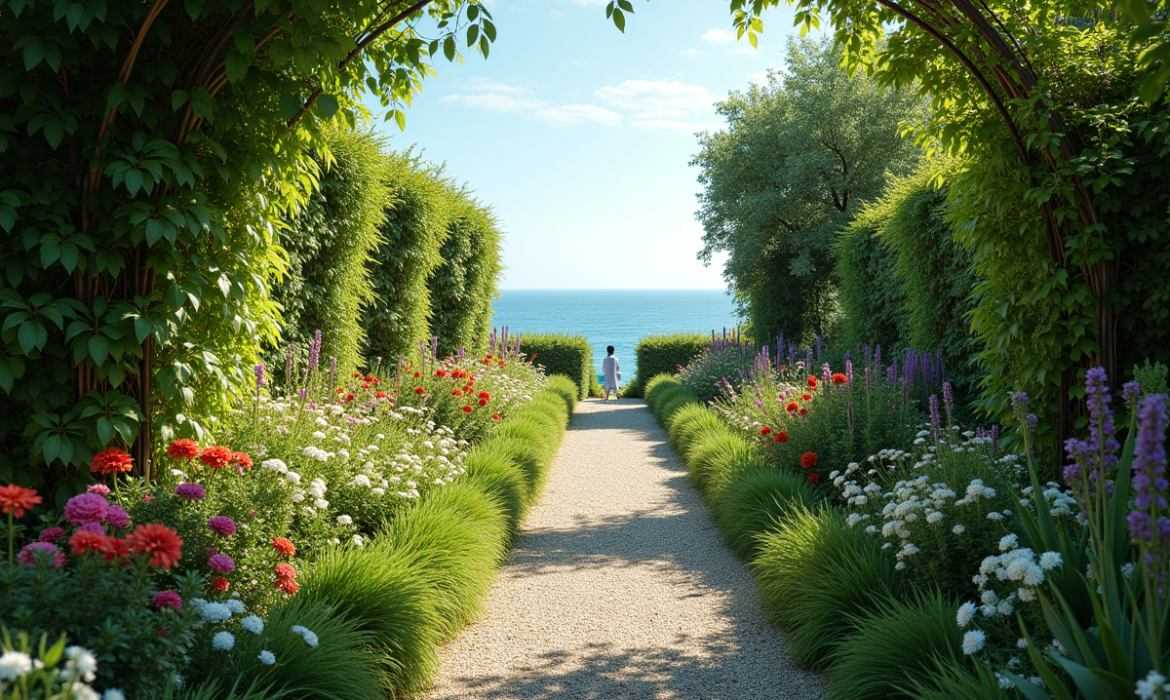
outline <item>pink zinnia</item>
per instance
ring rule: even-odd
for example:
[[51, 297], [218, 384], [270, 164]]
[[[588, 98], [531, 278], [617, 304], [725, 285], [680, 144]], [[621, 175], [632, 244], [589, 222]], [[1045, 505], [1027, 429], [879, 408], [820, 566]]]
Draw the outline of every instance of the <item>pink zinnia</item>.
[[33, 542], [21, 549], [17, 556], [17, 561], [28, 566], [35, 566], [38, 556], [49, 558], [49, 564], [55, 568], [60, 568], [64, 566], [66, 562], [65, 555], [54, 544], [46, 542]]
[[52, 543], [58, 542], [66, 537], [66, 532], [62, 527], [54, 526], [46, 529], [39, 535], [39, 541], [43, 542]]
[[222, 554], [215, 554], [208, 558], [208, 566], [214, 570], [223, 573], [231, 573], [235, 568], [234, 562], [229, 556]]
[[125, 511], [123, 507], [117, 504], [110, 505], [107, 513], [106, 522], [118, 529], [126, 529], [130, 524], [130, 519], [129, 514]]
[[103, 527], [100, 523], [91, 522], [83, 524], [78, 527], [78, 532], [85, 532], [98, 535], [104, 535], [105, 531]]
[[189, 500], [201, 500], [206, 497], [206, 493], [204, 489], [200, 484], [194, 483], [182, 483], [175, 487], [174, 492], [182, 498]]
[[234, 521], [229, 516], [217, 516], [210, 518], [207, 522], [207, 527], [213, 532], [219, 535], [228, 536], [236, 533], [237, 530]]
[[183, 606], [182, 600], [180, 594], [174, 591], [168, 590], [163, 590], [155, 594], [152, 599], [152, 607], [156, 610], [160, 610], [164, 608], [169, 608], [177, 611], [182, 610]]
[[110, 489], [103, 484], [92, 484], [87, 487], [87, 493], [95, 493], [101, 495], [107, 495], [110, 493]]
[[77, 524], [99, 523], [105, 520], [108, 512], [109, 504], [101, 495], [93, 493], [86, 493], [75, 496], [68, 501], [64, 510], [64, 515], [67, 521]]

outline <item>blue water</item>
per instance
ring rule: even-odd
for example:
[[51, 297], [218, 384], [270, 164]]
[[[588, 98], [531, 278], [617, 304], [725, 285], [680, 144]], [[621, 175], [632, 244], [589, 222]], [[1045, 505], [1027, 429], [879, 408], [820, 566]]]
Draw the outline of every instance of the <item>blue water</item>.
[[634, 347], [643, 336], [685, 332], [707, 332], [737, 325], [732, 298], [721, 290], [505, 290], [494, 305], [493, 326], [497, 328], [507, 325], [510, 333], [538, 333], [555, 332], [586, 336], [591, 344], [596, 368], [599, 373], [607, 345], [613, 345], [622, 371], [622, 385], [634, 379], [636, 367]]

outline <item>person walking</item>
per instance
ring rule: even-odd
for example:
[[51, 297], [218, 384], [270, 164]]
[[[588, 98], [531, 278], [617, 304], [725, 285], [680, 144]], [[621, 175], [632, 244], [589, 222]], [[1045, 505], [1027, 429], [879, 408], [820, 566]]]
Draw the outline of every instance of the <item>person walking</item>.
[[614, 398], [618, 398], [618, 383], [621, 377], [620, 368], [618, 358], [614, 355], [615, 349], [613, 345], [607, 346], [607, 355], [602, 364], [604, 383], [603, 389], [606, 401], [612, 391]]

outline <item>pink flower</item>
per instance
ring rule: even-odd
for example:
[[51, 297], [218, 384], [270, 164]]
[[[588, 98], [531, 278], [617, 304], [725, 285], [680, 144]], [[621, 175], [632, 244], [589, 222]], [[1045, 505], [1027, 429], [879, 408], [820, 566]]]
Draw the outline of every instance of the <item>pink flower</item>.
[[110, 494], [110, 489], [103, 484], [92, 484], [87, 487], [87, 493], [95, 493], [104, 496]]
[[206, 493], [204, 489], [200, 484], [194, 483], [182, 483], [175, 487], [174, 492], [182, 498], [189, 500], [201, 500], [206, 497]]
[[66, 537], [66, 531], [60, 527], [54, 526], [46, 529], [39, 535], [39, 541], [51, 543], [59, 542]]
[[229, 516], [217, 516], [210, 518], [207, 522], [208, 529], [217, 534], [223, 536], [229, 536], [235, 534], [237, 530], [234, 521]]
[[96, 523], [103, 522], [107, 516], [109, 505], [102, 495], [91, 493], [86, 493], [75, 496], [68, 501], [64, 510], [65, 519], [75, 524]]
[[104, 535], [105, 531], [103, 527], [100, 523], [91, 522], [83, 524], [78, 527], [78, 532], [85, 532], [98, 535]]
[[235, 570], [235, 565], [233, 561], [229, 556], [222, 554], [215, 554], [208, 558], [208, 566], [214, 570], [223, 573], [230, 573]]
[[169, 608], [177, 611], [182, 610], [183, 606], [181, 596], [177, 592], [169, 590], [163, 590], [155, 594], [152, 599], [152, 607], [156, 610], [160, 610], [164, 608]]
[[60, 568], [66, 564], [66, 557], [54, 544], [46, 542], [33, 542], [21, 549], [17, 556], [17, 561], [28, 566], [35, 566], [38, 558], [47, 558], [51, 567]]
[[130, 518], [128, 513], [118, 504], [113, 504], [109, 506], [107, 514], [106, 522], [118, 529], [126, 529], [130, 524]]

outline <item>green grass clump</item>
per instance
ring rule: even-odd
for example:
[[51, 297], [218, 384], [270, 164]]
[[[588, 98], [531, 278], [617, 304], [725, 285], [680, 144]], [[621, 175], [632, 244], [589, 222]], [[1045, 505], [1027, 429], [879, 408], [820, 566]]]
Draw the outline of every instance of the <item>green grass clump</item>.
[[754, 454], [754, 447], [741, 436], [726, 429], [720, 431], [705, 431], [692, 445], [688, 453], [687, 465], [688, 473], [694, 486], [706, 496], [713, 481], [723, 484], [730, 480], [730, 475], [726, 473], [738, 459], [749, 458]]
[[494, 577], [496, 568], [504, 556], [509, 534], [507, 518], [501, 506], [476, 484], [464, 482], [444, 486], [420, 504], [395, 520], [388, 531], [378, 538], [377, 544], [413, 558], [417, 566], [436, 592], [435, 603], [444, 637], [449, 637], [475, 617]]
[[565, 402], [567, 410], [571, 413], [574, 409], [578, 400], [577, 387], [570, 378], [564, 375], [557, 374], [549, 377], [545, 391], [560, 397]]
[[[368, 636], [371, 656], [381, 664], [383, 689], [389, 693], [417, 691], [425, 686], [437, 665], [435, 649], [440, 640], [440, 619], [437, 609], [438, 592], [411, 556], [404, 552], [395, 552], [384, 547], [371, 546], [360, 549], [333, 548], [325, 551], [300, 577], [301, 589], [295, 600], [304, 603], [314, 601], [328, 606], [352, 622], [360, 633]], [[301, 624], [316, 632], [316, 627], [294, 621], [289, 624]]]
[[689, 404], [676, 411], [664, 425], [668, 433], [671, 444], [680, 455], [684, 453], [698, 431], [710, 428], [727, 428], [718, 414], [706, 407], [699, 404]]
[[972, 664], [962, 660], [956, 661], [937, 661], [928, 676], [912, 679], [912, 689], [907, 697], [917, 700], [1017, 700], [1021, 696], [1015, 691], [1001, 688], [993, 670], [981, 664]]
[[693, 405], [700, 405], [699, 399], [694, 394], [684, 387], [680, 387], [680, 389], [674, 392], [669, 396], [664, 398], [659, 405], [659, 410], [660, 420], [664, 421], [668, 421], [677, 411], [686, 406]]
[[551, 421], [556, 419], [529, 414], [518, 414], [511, 417], [496, 430], [495, 437], [502, 439], [513, 438], [529, 442], [538, 447], [543, 455], [555, 450], [556, 444], [559, 440], [559, 431]]
[[679, 385], [673, 375], [667, 373], [663, 373], [651, 377], [645, 384], [642, 389], [643, 397], [647, 404], [653, 412], [653, 408], [657, 395], [671, 385]]
[[525, 514], [529, 501], [529, 489], [525, 474], [516, 463], [512, 454], [501, 446], [494, 440], [488, 440], [473, 447], [464, 458], [465, 471], [463, 480], [474, 484], [496, 500], [503, 509], [508, 521], [510, 531], [514, 532]]
[[757, 554], [761, 546], [761, 536], [784, 520], [793, 509], [811, 509], [816, 499], [802, 476], [792, 472], [782, 471], [761, 465], [746, 467], [735, 475], [712, 502], [712, 514], [721, 529], [730, 548], [742, 559], [749, 561]]
[[933, 672], [937, 662], [958, 663], [963, 660], [960, 631], [955, 622], [956, 602], [936, 591], [918, 595], [906, 602], [887, 600], [875, 605], [867, 614], [854, 619], [855, 631], [849, 634], [831, 654], [827, 675], [829, 697], [838, 700], [882, 700], [914, 697], [908, 690], [914, 679], [927, 679]]
[[877, 544], [860, 528], [849, 528], [842, 514], [831, 509], [813, 510], [793, 508], [779, 526], [764, 536], [758, 556], [752, 563], [763, 602], [775, 621], [788, 631], [794, 657], [803, 667], [822, 669], [828, 661], [829, 654], [852, 629], [851, 618], [869, 611], [875, 600], [892, 597], [897, 587], [893, 562], [880, 551]]

